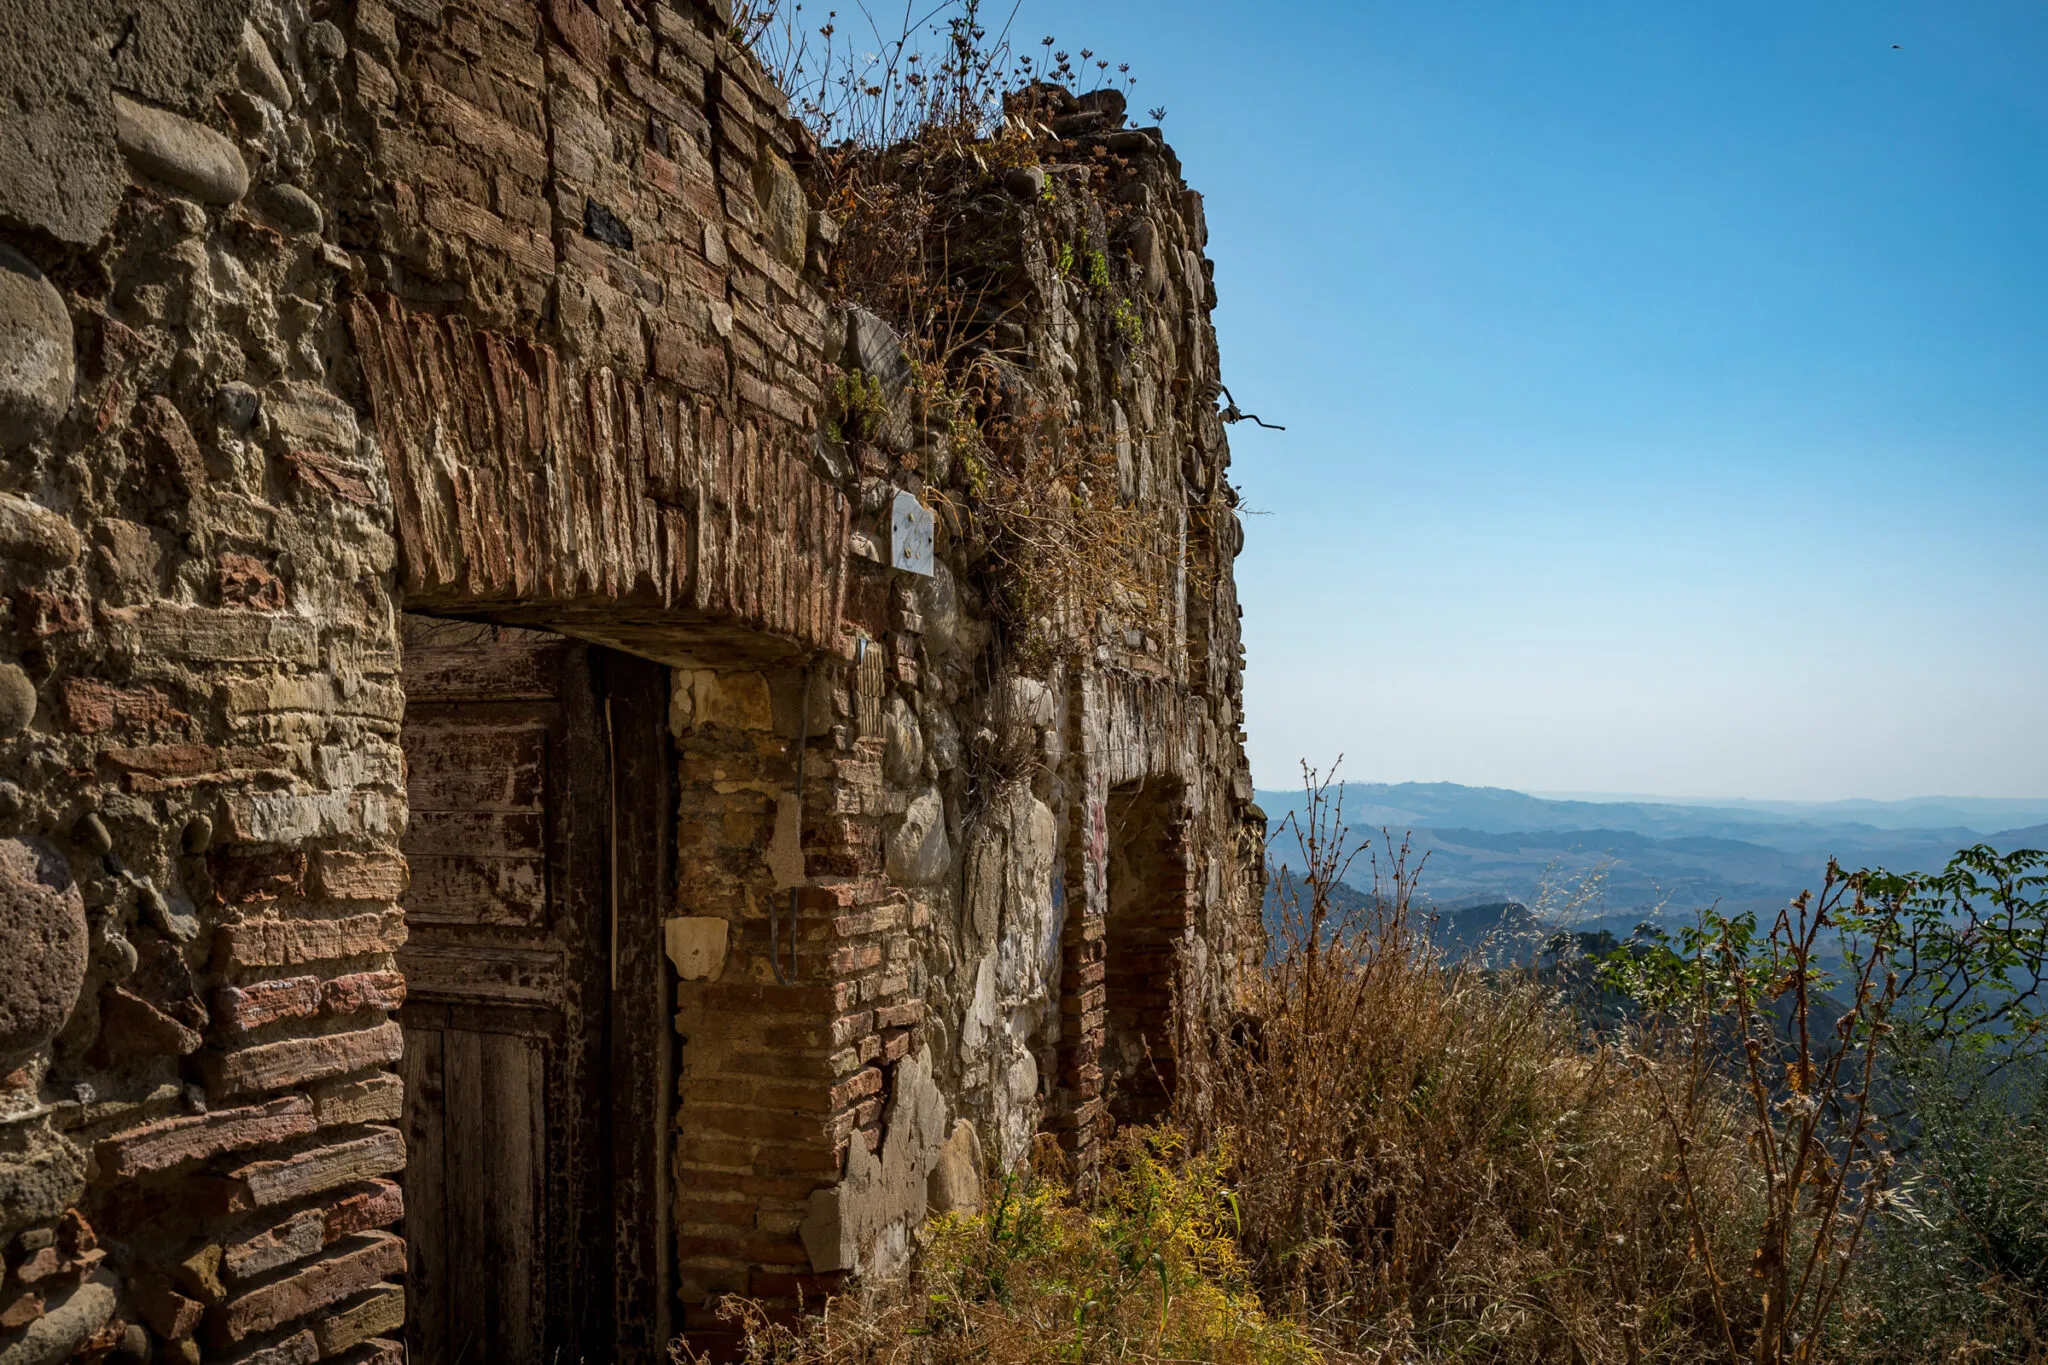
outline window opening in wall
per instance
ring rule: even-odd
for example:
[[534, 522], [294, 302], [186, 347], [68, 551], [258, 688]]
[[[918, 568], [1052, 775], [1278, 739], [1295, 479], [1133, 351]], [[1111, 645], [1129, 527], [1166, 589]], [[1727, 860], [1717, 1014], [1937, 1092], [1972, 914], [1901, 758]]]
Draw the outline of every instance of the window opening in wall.
[[1169, 1103], [1175, 1078], [1172, 1018], [1178, 953], [1193, 918], [1188, 839], [1190, 822], [1183, 783], [1154, 778], [1111, 788], [1108, 800], [1107, 914], [1105, 928], [1105, 1029], [1101, 1063], [1110, 1115], [1121, 1125], [1149, 1123], [1162, 1117]]

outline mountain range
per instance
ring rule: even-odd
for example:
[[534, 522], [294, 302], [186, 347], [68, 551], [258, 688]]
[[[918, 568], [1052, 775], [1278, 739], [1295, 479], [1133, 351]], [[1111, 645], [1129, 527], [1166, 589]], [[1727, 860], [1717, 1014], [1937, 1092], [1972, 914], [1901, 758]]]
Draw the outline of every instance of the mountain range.
[[[1818, 803], [1739, 801], [1715, 803], [1629, 798], [1563, 798], [1445, 783], [1348, 783], [1330, 788], [1352, 837], [1383, 847], [1409, 842], [1411, 867], [1420, 861], [1419, 895], [1443, 910], [1512, 901], [1534, 906], [1547, 917], [1624, 934], [1642, 919], [1682, 920], [1711, 905], [1725, 912], [1768, 911], [1819, 882], [1831, 856], [1848, 868], [1881, 867], [1896, 871], [1939, 869], [1962, 847], [1985, 842], [2001, 850], [2048, 847], [2048, 802], [1954, 798]], [[1300, 792], [1259, 791], [1258, 800], [1269, 816], [1274, 861], [1297, 867], [1302, 860], [1286, 820], [1307, 805]], [[1363, 858], [1350, 871], [1354, 884], [1369, 885], [1372, 873]]]

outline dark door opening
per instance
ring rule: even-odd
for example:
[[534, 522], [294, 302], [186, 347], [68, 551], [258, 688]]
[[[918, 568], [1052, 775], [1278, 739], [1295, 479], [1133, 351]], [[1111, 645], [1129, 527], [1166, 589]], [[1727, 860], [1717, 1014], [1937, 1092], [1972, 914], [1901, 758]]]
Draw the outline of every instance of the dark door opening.
[[1105, 928], [1105, 1033], [1101, 1064], [1110, 1114], [1119, 1125], [1150, 1123], [1163, 1116], [1170, 1102], [1176, 1074], [1173, 1022], [1178, 954], [1192, 922], [1194, 888], [1189, 844], [1191, 825], [1184, 784], [1174, 780], [1154, 779], [1113, 787], [1108, 799], [1108, 905]]
[[662, 969], [661, 932], [673, 862], [664, 668], [548, 633], [407, 616], [404, 633], [409, 819], [405, 1025], [409, 1351], [423, 1365], [658, 1360], [668, 1337], [666, 1135], [674, 1096], [668, 973]]

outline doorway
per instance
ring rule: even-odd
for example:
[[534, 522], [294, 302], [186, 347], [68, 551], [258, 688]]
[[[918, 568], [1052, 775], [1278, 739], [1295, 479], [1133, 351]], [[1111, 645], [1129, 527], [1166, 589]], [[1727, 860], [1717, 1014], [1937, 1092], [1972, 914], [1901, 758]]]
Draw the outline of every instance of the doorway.
[[667, 1165], [674, 1090], [672, 987], [662, 962], [661, 929], [673, 877], [672, 772], [666, 724], [668, 672], [659, 665], [547, 632], [409, 616], [404, 621], [405, 750], [410, 811], [405, 848], [411, 871], [403, 1010], [410, 1357], [424, 1365], [662, 1360], [670, 1334]]
[[1185, 785], [1175, 779], [1155, 778], [1112, 787], [1107, 802], [1108, 853], [1105, 940], [1105, 1029], [1101, 1063], [1109, 1112], [1119, 1126], [1155, 1123], [1169, 1109], [1176, 1079], [1175, 991], [1180, 953], [1192, 924], [1193, 888], [1189, 842], [1192, 824]]

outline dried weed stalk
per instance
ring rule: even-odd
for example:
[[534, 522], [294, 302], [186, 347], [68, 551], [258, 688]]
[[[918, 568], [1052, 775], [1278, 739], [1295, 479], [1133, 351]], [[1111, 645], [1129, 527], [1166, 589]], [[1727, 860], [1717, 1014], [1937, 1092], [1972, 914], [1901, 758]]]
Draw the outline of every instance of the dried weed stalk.
[[[1198, 1112], [1183, 1102], [1184, 1122], [1229, 1143], [1245, 1218], [1244, 1248], [1275, 1306], [1313, 1327], [1320, 1338], [1399, 1360], [1642, 1362], [1725, 1359], [1712, 1279], [1700, 1251], [1733, 1259], [1755, 1192], [1740, 1151], [1744, 1135], [1732, 1103], [1713, 1103], [1707, 1089], [1676, 1130], [1666, 1123], [1658, 1080], [1672, 1063], [1595, 1039], [1532, 974], [1499, 974], [1444, 961], [1430, 945], [1414, 897], [1416, 873], [1405, 845], [1366, 852], [1376, 889], [1361, 899], [1339, 893], [1359, 849], [1346, 838], [1339, 795], [1310, 771], [1308, 811], [1282, 826], [1298, 843], [1300, 873], [1280, 873], [1274, 950], [1234, 1030], [1210, 1031], [1203, 1054], [1183, 1061], [1183, 1087], [1203, 1093]], [[1672, 1176], [1680, 1153], [1725, 1220], [1699, 1227]]]
[[[1015, 318], [1023, 313], [1034, 289], [1020, 262], [989, 244], [1058, 236], [1051, 224], [1079, 209], [1052, 180], [1036, 202], [1019, 202], [1001, 188], [1003, 173], [1038, 165], [1047, 151], [1042, 105], [1048, 91], [1131, 80], [1091, 51], [1069, 54], [1047, 37], [1038, 56], [1016, 49], [1009, 35], [1014, 9], [991, 31], [981, 0], [943, 0], [883, 18], [865, 4], [813, 24], [800, 5], [761, 3], [742, 10], [738, 27], [793, 99], [821, 147], [809, 176], [812, 194], [841, 225], [831, 279], [838, 295], [890, 322], [902, 335], [913, 376], [908, 399], [919, 427], [908, 464], [951, 535], [964, 541], [1018, 662], [1040, 670], [1060, 651], [1087, 647], [1098, 629], [1111, 637], [1165, 639], [1171, 568], [1179, 555], [1161, 511], [1139, 507], [1119, 489], [1116, 436], [1078, 418], [1061, 384], [1033, 374]], [[1115, 344], [1130, 346], [1138, 318], [1119, 328], [1107, 254], [1098, 247], [1060, 273], [1096, 268]], [[851, 418], [868, 390], [849, 388], [839, 406]], [[872, 435], [850, 419], [848, 433]]]

